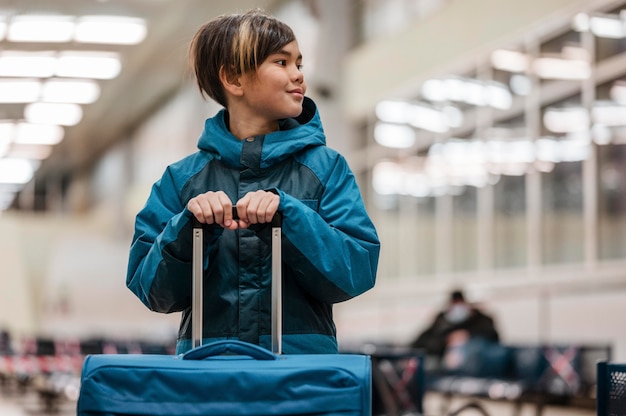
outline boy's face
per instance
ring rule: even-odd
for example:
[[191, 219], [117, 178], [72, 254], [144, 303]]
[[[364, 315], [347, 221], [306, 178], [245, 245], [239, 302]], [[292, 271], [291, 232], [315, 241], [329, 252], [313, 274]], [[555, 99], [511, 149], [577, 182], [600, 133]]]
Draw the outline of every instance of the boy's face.
[[271, 121], [292, 117], [297, 117], [302, 111], [302, 105], [306, 89], [306, 84], [301, 69], [302, 56], [297, 42], [293, 41], [282, 48], [277, 52], [269, 56], [257, 69], [255, 73], [243, 76], [241, 80], [244, 93], [243, 98], [250, 109], [255, 113]]

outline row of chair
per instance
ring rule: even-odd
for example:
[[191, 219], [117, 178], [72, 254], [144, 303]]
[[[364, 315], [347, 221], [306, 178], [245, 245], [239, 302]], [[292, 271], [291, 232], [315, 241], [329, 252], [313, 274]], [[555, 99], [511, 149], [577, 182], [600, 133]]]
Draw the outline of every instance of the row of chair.
[[530, 401], [537, 405], [535, 414], [541, 415], [545, 405], [596, 407], [598, 416], [626, 416], [626, 365], [610, 361], [610, 349], [605, 351], [605, 346], [559, 346], [517, 347], [519, 365], [526, 366], [525, 371], [532, 372], [534, 363], [544, 361], [535, 384], [530, 378], [513, 380], [456, 376], [438, 378], [425, 368], [425, 356], [418, 350], [409, 350], [391, 346], [375, 347], [371, 345], [359, 352], [371, 354], [373, 367], [373, 415], [391, 416], [424, 415], [423, 401], [426, 391], [441, 391], [441, 384], [449, 383], [446, 388], [455, 395], [470, 398], [456, 408], [442, 406], [438, 414], [448, 416], [459, 416], [464, 413], [490, 415], [478, 399], [473, 401], [471, 397], [505, 401], [514, 404], [513, 414], [520, 414], [521, 403]]
[[80, 374], [85, 356], [91, 354], [174, 354], [175, 344], [141, 340], [100, 338], [76, 339], [55, 339], [40, 337], [22, 339], [15, 351], [11, 348], [6, 348], [0, 351], [0, 391], [4, 394], [12, 394], [23, 395], [29, 392], [35, 392], [39, 398], [43, 410], [49, 413], [55, 412], [62, 403], [76, 401], [80, 386]]

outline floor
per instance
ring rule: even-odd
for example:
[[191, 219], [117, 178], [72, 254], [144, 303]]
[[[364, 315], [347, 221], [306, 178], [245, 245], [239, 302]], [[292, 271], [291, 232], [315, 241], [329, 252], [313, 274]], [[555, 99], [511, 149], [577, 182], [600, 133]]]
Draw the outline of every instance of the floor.
[[[510, 403], [489, 401], [485, 400], [476, 401], [486, 410], [489, 416], [537, 416], [535, 405], [527, 404], [523, 406], [520, 413], [516, 414], [515, 409]], [[543, 416], [596, 416], [596, 409], [581, 409], [568, 407], [546, 406], [541, 414]], [[441, 396], [434, 393], [426, 393], [424, 400], [424, 416], [440, 416], [444, 414], [442, 411], [443, 404]], [[449, 405], [448, 411], [454, 411], [471, 402], [471, 400], [464, 398], [455, 398]], [[484, 416], [484, 413], [472, 408], [460, 412], [457, 416]]]
[[[45, 411], [42, 405], [36, 396], [32, 394], [20, 395], [13, 394], [9, 395], [0, 395], [0, 415], [5, 416], [76, 416], [75, 403], [68, 401], [61, 403], [56, 412]], [[580, 409], [551, 407], [547, 407], [542, 414], [542, 416], [595, 416], [596, 412], [592, 409]], [[505, 403], [483, 402], [482, 404], [490, 416], [514, 416], [513, 407]], [[425, 416], [437, 416], [441, 415], [440, 408], [441, 402], [439, 398], [432, 395], [427, 395], [424, 402], [425, 410]], [[518, 416], [536, 416], [534, 407], [528, 405], [523, 407], [521, 412]], [[472, 409], [468, 409], [457, 416], [484, 416], [482, 413]], [[455, 410], [467, 402], [466, 400], [456, 399], [452, 403], [451, 410]]]
[[[0, 416], [76, 416], [76, 402], [71, 400], [65, 400], [57, 404], [54, 410], [46, 409], [39, 397], [33, 391], [21, 392], [3, 389], [0, 393]], [[519, 414], [515, 414], [513, 406], [508, 403], [485, 401], [479, 401], [480, 405], [486, 410], [489, 416], [537, 416], [534, 405], [524, 405]], [[541, 416], [596, 416], [595, 409], [582, 409], [547, 406]], [[427, 393], [424, 399], [424, 416], [440, 416], [444, 414], [443, 407], [443, 397], [434, 393]], [[454, 411], [467, 404], [469, 400], [465, 398], [454, 398], [449, 404], [448, 411]], [[470, 408], [458, 414], [458, 416], [486, 416], [481, 412]]]
[[53, 410], [46, 410], [45, 407], [34, 393], [30, 393], [17, 395], [8, 395], [3, 392], [0, 396], [0, 416], [76, 416], [76, 403], [68, 401], [59, 404], [57, 408]]

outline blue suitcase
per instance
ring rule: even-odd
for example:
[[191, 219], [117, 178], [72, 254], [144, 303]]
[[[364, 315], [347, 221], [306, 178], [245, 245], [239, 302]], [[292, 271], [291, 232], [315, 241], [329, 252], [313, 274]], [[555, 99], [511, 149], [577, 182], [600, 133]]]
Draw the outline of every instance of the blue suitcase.
[[195, 348], [180, 356], [160, 355], [89, 355], [84, 362], [81, 377], [81, 386], [77, 409], [78, 416], [128, 416], [132, 415], [171, 416], [214, 415], [224, 416], [245, 415], [306, 415], [371, 416], [371, 363], [370, 356], [355, 354], [309, 355], [281, 355], [281, 236], [280, 219], [276, 218], [272, 225], [272, 351], [245, 342], [230, 340], [201, 345], [202, 333], [202, 227], [198, 223], [194, 227], [193, 246], [194, 254], [192, 307], [193, 311], [192, 334]]

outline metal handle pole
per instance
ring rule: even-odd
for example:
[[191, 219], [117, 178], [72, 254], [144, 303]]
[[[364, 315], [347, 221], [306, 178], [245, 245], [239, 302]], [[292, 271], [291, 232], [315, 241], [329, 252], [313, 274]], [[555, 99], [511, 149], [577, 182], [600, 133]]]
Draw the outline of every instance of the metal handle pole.
[[282, 250], [281, 243], [282, 231], [280, 226], [272, 226], [272, 284], [271, 288], [272, 300], [272, 322], [271, 345], [272, 352], [276, 354], [282, 354]]
[[201, 345], [203, 336], [203, 274], [203, 229], [201, 224], [194, 219], [193, 238], [192, 283], [192, 345], [194, 348]]

